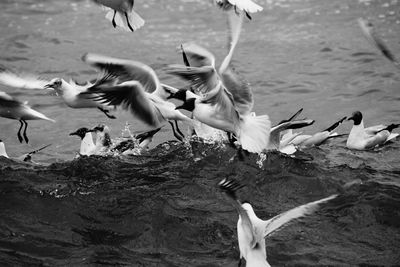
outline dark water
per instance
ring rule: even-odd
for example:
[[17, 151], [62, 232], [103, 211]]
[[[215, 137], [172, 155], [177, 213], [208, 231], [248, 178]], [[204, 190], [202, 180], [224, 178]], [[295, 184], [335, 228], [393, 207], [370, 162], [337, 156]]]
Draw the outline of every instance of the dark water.
[[[73, 159], [79, 148], [78, 140], [67, 135], [80, 127], [105, 123], [111, 127], [113, 138], [121, 136], [127, 121], [132, 132], [144, 130], [145, 126], [126, 113], [117, 113], [118, 120], [107, 120], [103, 114], [93, 110], [72, 110], [57, 97], [46, 92], [15, 89], [0, 86], [1, 90], [30, 103], [43, 113], [56, 120], [56, 124], [40, 121], [31, 122], [28, 130], [30, 145], [20, 145], [15, 135], [20, 124], [0, 117], [0, 138], [5, 141], [9, 156], [16, 156], [45, 144], [54, 144], [33, 159], [41, 165], [26, 164], [0, 158], [0, 266], [236, 266], [239, 255], [236, 236], [237, 215], [233, 207], [215, 185], [224, 177], [237, 178], [247, 186], [238, 193], [252, 203], [258, 216], [265, 219], [301, 204], [337, 193], [339, 197], [323, 206], [319, 212], [292, 224], [267, 239], [268, 261], [274, 266], [306, 266], [310, 265], [353, 266], [400, 266], [400, 177], [399, 140], [375, 151], [356, 152], [345, 149], [345, 138], [340, 138], [318, 148], [307, 149], [294, 158], [273, 153], [231, 159], [236, 153], [232, 148], [215, 144], [189, 143], [184, 144], [173, 142], [169, 128], [164, 128], [157, 136], [151, 150], [138, 156], [124, 157], [87, 157]], [[258, 1], [266, 10], [254, 15], [252, 22], [246, 22], [234, 60], [235, 67], [252, 83], [255, 96], [255, 111], [259, 114], [267, 113], [275, 123], [303, 106], [307, 117], [315, 119], [316, 123], [304, 132], [308, 133], [325, 128], [333, 122], [357, 109], [363, 111], [367, 125], [400, 121], [399, 94], [400, 73], [367, 43], [356, 23], [358, 17], [369, 18], [396, 55], [400, 55], [400, 5], [398, 1], [315, 0], [291, 1]], [[179, 81], [164, 74], [161, 69], [167, 64], [181, 62], [174, 49], [182, 42], [196, 41], [213, 51], [220, 62], [226, 50], [226, 23], [223, 14], [207, 1], [137, 1], [138, 11], [146, 21], [146, 26], [133, 34], [117, 31], [104, 18], [104, 11], [87, 1], [7, 1], [0, 2], [0, 65], [14, 70], [37, 73], [48, 79], [58, 76], [82, 81], [95, 77], [96, 73], [79, 60], [84, 52], [96, 52], [118, 57], [135, 59], [151, 65], [166, 84], [181, 85]], [[352, 125], [346, 123], [337, 131], [347, 133]]]

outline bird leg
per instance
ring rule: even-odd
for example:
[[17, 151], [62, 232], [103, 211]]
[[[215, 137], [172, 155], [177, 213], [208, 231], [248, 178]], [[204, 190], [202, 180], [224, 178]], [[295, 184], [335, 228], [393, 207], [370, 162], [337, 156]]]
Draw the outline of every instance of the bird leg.
[[112, 115], [109, 114], [110, 111], [102, 108], [100, 107], [97, 108], [104, 113], [108, 118], [112, 119], [116, 119], [116, 117]]
[[125, 16], [127, 24], [129, 28], [133, 33], [134, 31], [134, 30], [130, 24], [128, 16], [128, 15], [125, 11]]
[[21, 121], [25, 123], [25, 127], [23, 132], [23, 136], [27, 144], [29, 141], [29, 140], [26, 134], [26, 132], [28, 124], [25, 120], [23, 120]]
[[178, 124], [177, 120], [173, 121], [175, 122], [175, 125], [177, 133], [182, 136], [183, 140], [185, 138], [184, 134], [181, 132], [178, 126]]
[[[175, 129], [174, 124], [170, 121], [168, 121], [172, 128], [173, 132], [173, 133], [175, 137], [176, 138], [180, 141], [183, 142], [184, 136], [183, 134], [179, 135], [178, 134]], [[180, 130], [179, 133], [181, 133]]]
[[21, 135], [21, 130], [23, 126], [23, 121], [21, 120], [19, 120], [20, 124], [20, 127], [18, 131], [17, 136], [21, 144], [23, 141], [23, 139]]
[[237, 141], [237, 140], [231, 132], [227, 132], [226, 131], [227, 135], [230, 145], [234, 148], [236, 148], [235, 141]]
[[116, 28], [116, 24], [115, 20], [116, 12], [118, 11], [114, 10], [114, 12], [112, 20], [112, 24], [114, 28]]
[[238, 263], [238, 267], [241, 267], [242, 263], [242, 259], [244, 258], [240, 258]]

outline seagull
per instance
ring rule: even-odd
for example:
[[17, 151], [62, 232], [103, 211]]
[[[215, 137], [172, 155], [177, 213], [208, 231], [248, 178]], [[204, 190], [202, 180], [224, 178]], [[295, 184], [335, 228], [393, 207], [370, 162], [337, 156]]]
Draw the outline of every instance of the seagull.
[[111, 21], [114, 28], [118, 26], [128, 31], [132, 31], [133, 32], [143, 26], [145, 22], [133, 9], [134, 4], [134, 0], [92, 0], [97, 4], [99, 4], [112, 9], [107, 13], [106, 18]]
[[98, 155], [102, 155], [105, 153], [110, 151], [112, 144], [112, 142], [110, 136], [110, 131], [109, 127], [103, 124], [99, 124], [92, 129], [92, 131], [96, 133], [95, 147], [93, 153], [93, 154]]
[[339, 120], [326, 129], [323, 130], [314, 134], [315, 135], [301, 135], [293, 136], [292, 132], [287, 133], [284, 137], [284, 138], [288, 138], [289, 136], [293, 137], [291, 141], [289, 143], [303, 148], [315, 146], [318, 146], [325, 142], [327, 139], [343, 136], [335, 132], [332, 132], [348, 117], [344, 117]]
[[176, 98], [184, 101], [184, 103], [176, 109], [185, 109], [193, 112], [193, 117], [199, 121], [212, 127], [235, 135], [236, 138], [244, 149], [250, 152], [260, 153], [268, 146], [270, 127], [271, 127], [268, 115], [256, 116], [251, 115], [254, 102], [250, 86], [244, 81], [238, 75], [230, 65], [234, 49], [238, 41], [241, 29], [243, 18], [243, 14], [238, 17], [231, 14], [228, 17], [230, 33], [229, 51], [227, 55], [224, 59], [218, 71], [215, 66], [215, 58], [212, 53], [200, 46], [193, 43], [188, 43], [182, 46], [182, 53], [184, 57], [185, 66], [179, 65], [171, 65], [166, 69], [167, 73], [175, 75], [191, 82], [191, 86], [196, 96], [190, 91], [181, 91], [170, 95], [170, 97]]
[[113, 150], [117, 151], [123, 155], [136, 155], [141, 153], [142, 151], [147, 150], [149, 145], [152, 141], [155, 134], [160, 131], [161, 128], [141, 133], [134, 136], [134, 140], [130, 140], [122, 141], [112, 148]]
[[[130, 110], [132, 114], [154, 129], [160, 128], [168, 122], [172, 127], [174, 135], [178, 140], [182, 141], [184, 137], [178, 127], [177, 121], [179, 120], [187, 123], [193, 126], [194, 121], [175, 109], [175, 105], [166, 100], [171, 94], [178, 91], [178, 89], [161, 83], [160, 82], [154, 70], [149, 66], [137, 61], [113, 58], [96, 54], [87, 53], [83, 58], [86, 63], [101, 69], [108, 75], [108, 79], [103, 84], [99, 83], [89, 88], [85, 94], [96, 95], [91, 98], [105, 105], [121, 106], [126, 110]], [[175, 128], [172, 122], [175, 121]]]
[[[24, 154], [14, 159], [21, 161], [27, 162], [31, 162], [32, 156], [33, 154], [37, 153], [46, 148], [50, 146], [51, 146], [51, 143], [40, 148]], [[1, 139], [0, 142], [0, 156], [2, 156], [8, 158], [9, 158], [8, 154], [7, 154], [4, 142]]]
[[391, 133], [393, 129], [398, 128], [400, 124], [380, 125], [364, 128], [363, 116], [360, 111], [355, 111], [352, 115], [348, 120], [353, 120], [354, 124], [352, 128], [348, 137], [346, 145], [349, 149], [360, 150], [364, 150], [373, 148], [377, 146], [382, 145], [391, 140], [395, 138], [400, 135], [397, 133]]
[[398, 68], [400, 68], [400, 63], [389, 49], [385, 43], [378, 37], [374, 29], [374, 27], [372, 23], [364, 19], [360, 18], [359, 17], [358, 22], [360, 27], [364, 35], [369, 42], [375, 47], [389, 60]]
[[89, 129], [85, 127], [83, 127], [76, 130], [76, 131], [69, 134], [71, 136], [75, 135], [81, 138], [81, 141], [79, 154], [89, 156], [93, 154], [95, 150], [95, 146], [96, 147], [93, 141], [92, 131], [93, 132], [94, 131], [93, 129]]
[[292, 154], [297, 151], [296, 147], [287, 140], [281, 139], [281, 133], [289, 129], [296, 129], [305, 127], [313, 124], [314, 120], [310, 119], [296, 120], [292, 120], [290, 119], [289, 121], [285, 121], [271, 128], [269, 144], [266, 150], [277, 150], [283, 153], [288, 154]]
[[216, 4], [221, 8], [224, 10], [229, 10], [234, 9], [236, 13], [237, 12], [241, 11], [245, 12], [246, 16], [250, 19], [251, 19], [250, 13], [253, 13], [258, 12], [263, 10], [263, 8], [257, 4], [250, 0], [215, 0]]
[[[4, 92], [0, 92], [0, 117], [3, 117], [20, 121], [20, 127], [18, 131], [17, 136], [21, 144], [24, 140], [27, 144], [29, 141], [26, 132], [28, 125], [27, 120], [38, 120], [40, 119], [55, 122], [55, 121], [49, 118], [43, 114], [33, 109], [25, 102], [21, 102], [12, 97]], [[21, 132], [24, 125], [23, 136], [22, 138]]]
[[280, 214], [266, 221], [258, 218], [250, 204], [246, 202], [241, 203], [235, 192], [244, 186], [234, 180], [228, 179], [223, 179], [218, 184], [220, 189], [226, 193], [229, 198], [233, 200], [234, 205], [239, 214], [239, 218], [237, 224], [237, 231], [240, 254], [239, 267], [241, 264], [242, 259], [246, 259], [246, 267], [265, 267], [270, 266], [267, 260], [265, 239], [279, 229], [286, 225], [293, 220], [313, 213], [319, 209], [321, 204], [331, 200], [337, 197], [337, 195], [332, 195], [326, 198], [302, 205]]
[[55, 90], [57, 94], [59, 94], [67, 105], [72, 108], [97, 108], [105, 114], [108, 118], [115, 119], [114, 116], [109, 114], [108, 107], [91, 99], [89, 95], [81, 93], [86, 91], [91, 87], [103, 82], [106, 77], [102, 76], [93, 82], [88, 82], [84, 85], [79, 85], [72, 79], [68, 82], [60, 78], [55, 78], [49, 81], [36, 77], [32, 74], [22, 73], [18, 74], [7, 71], [0, 72], [0, 83], [12, 87], [26, 89], [35, 89], [39, 90], [46, 89], [50, 89]]

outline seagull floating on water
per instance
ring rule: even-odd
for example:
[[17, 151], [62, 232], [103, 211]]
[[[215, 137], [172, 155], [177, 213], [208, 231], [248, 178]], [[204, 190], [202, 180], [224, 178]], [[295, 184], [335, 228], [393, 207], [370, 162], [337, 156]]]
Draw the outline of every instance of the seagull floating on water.
[[[37, 153], [50, 146], [51, 146], [51, 143], [40, 148], [24, 154], [14, 159], [21, 161], [27, 162], [31, 162], [32, 156], [33, 154]], [[0, 142], [0, 156], [7, 157], [5, 158], [10, 158], [7, 153], [6, 150], [4, 142], [1, 139]]]
[[75, 135], [81, 138], [81, 141], [79, 154], [82, 155], [90, 156], [90, 155], [94, 154], [95, 149], [96, 147], [93, 141], [93, 137], [92, 135], [93, 129], [89, 129], [85, 127], [83, 127], [76, 130], [76, 131], [69, 134], [71, 136]]
[[145, 22], [133, 9], [134, 4], [134, 0], [92, 0], [96, 3], [112, 9], [107, 13], [106, 18], [111, 21], [114, 28], [118, 26], [128, 31], [132, 31], [133, 32], [143, 26]]
[[395, 138], [400, 135], [397, 133], [391, 133], [393, 129], [398, 128], [400, 124], [380, 125], [373, 126], [366, 128], [364, 128], [363, 114], [359, 111], [355, 111], [352, 115], [348, 120], [353, 120], [354, 124], [351, 130], [347, 140], [346, 146], [351, 149], [360, 150], [372, 149], [377, 146], [382, 145], [391, 140]]
[[[40, 120], [38, 119], [56, 122], [43, 114], [33, 109], [25, 102], [21, 102], [12, 97], [4, 92], [0, 92], [0, 117], [3, 117], [20, 121], [20, 127], [17, 134], [18, 139], [21, 143], [25, 140], [27, 144], [29, 141], [26, 132], [28, 125], [27, 120]], [[24, 125], [23, 133], [21, 136], [21, 132]]]
[[322, 144], [327, 140], [332, 138], [344, 136], [333, 131], [348, 117], [344, 117], [330, 126], [328, 128], [316, 133], [313, 135], [306, 135], [300, 134], [298, 135], [294, 134], [290, 131], [284, 135], [283, 139], [285, 139], [291, 137], [292, 137], [292, 139], [289, 143], [299, 147], [307, 148], [306, 147], [318, 146]]
[[239, 267], [241, 264], [242, 259], [246, 259], [246, 267], [266, 267], [270, 266], [267, 260], [265, 239], [279, 229], [286, 225], [293, 220], [313, 213], [320, 208], [320, 205], [337, 197], [337, 195], [332, 195], [326, 198], [306, 204], [302, 205], [280, 214], [268, 220], [264, 221], [257, 217], [252, 207], [249, 203], [242, 203], [236, 195], [237, 190], [244, 186], [234, 180], [224, 179], [218, 183], [219, 188], [225, 192], [233, 201], [235, 207], [239, 214], [239, 217], [237, 225], [237, 231], [240, 254]]

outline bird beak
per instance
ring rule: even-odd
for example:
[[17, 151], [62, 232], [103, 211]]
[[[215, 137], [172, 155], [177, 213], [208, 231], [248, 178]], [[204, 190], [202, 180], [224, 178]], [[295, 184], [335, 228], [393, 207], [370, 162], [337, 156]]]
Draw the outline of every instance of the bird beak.
[[354, 119], [351, 115], [351, 117], [347, 118], [347, 121], [351, 120], [355, 120]]
[[53, 84], [47, 84], [42, 88], [45, 89], [54, 89], [52, 85]]
[[175, 98], [175, 94], [174, 93], [170, 93], [170, 95], [166, 98], [169, 99]]
[[77, 135], [79, 134], [76, 132], [71, 133], [69, 134], [70, 136]]

